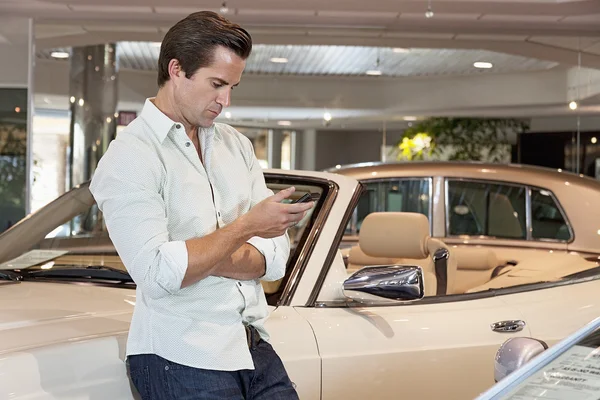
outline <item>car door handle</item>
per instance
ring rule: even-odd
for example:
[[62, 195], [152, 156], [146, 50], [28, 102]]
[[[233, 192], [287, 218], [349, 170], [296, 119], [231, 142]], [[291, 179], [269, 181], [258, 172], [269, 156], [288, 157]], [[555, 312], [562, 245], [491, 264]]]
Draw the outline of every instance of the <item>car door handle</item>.
[[491, 324], [491, 329], [496, 332], [506, 333], [519, 332], [523, 330], [526, 325], [525, 321], [519, 320], [507, 320], [505, 321], [501, 321]]

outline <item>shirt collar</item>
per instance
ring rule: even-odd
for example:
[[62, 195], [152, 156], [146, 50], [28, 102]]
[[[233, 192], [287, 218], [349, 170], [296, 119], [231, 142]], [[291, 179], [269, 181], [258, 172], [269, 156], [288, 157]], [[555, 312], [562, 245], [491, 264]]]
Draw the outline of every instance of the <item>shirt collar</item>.
[[[159, 109], [158, 109], [154, 103], [155, 97], [151, 98], [147, 98], [141, 112], [141, 117], [150, 127], [161, 143], [162, 143], [175, 124], [177, 123], [172, 120]], [[218, 139], [218, 135], [214, 135], [216, 131], [214, 122], [209, 129], [200, 128], [199, 131], [208, 131], [210, 136], [215, 136], [215, 139]]]
[[155, 98], [147, 98], [141, 112], [141, 117], [149, 126], [162, 144], [162, 142], [175, 124], [176, 123], [172, 120], [160, 110], [156, 106], [153, 102]]

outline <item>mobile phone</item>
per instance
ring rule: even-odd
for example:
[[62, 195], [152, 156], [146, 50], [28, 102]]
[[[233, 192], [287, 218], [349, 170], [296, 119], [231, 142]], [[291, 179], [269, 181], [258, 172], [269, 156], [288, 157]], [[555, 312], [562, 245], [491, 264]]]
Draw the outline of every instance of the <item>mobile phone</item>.
[[292, 201], [292, 204], [307, 202], [312, 200], [312, 198], [311, 193], [307, 193], [303, 195], [303, 196], [296, 200]]

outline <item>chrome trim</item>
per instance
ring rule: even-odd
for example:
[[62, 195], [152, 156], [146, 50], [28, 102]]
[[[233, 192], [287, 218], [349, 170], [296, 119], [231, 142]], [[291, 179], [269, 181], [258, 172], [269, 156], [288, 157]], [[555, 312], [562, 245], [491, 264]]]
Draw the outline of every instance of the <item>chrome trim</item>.
[[335, 182], [324, 179], [311, 177], [300, 177], [295, 175], [275, 174], [265, 173], [265, 178], [269, 177], [278, 178], [289, 178], [293, 180], [298, 180], [322, 186], [326, 185], [328, 187], [326, 197], [321, 206], [320, 211], [299, 254], [295, 264], [288, 278], [281, 295], [277, 303], [278, 306], [285, 306], [289, 305], [306, 267], [309, 258], [313, 251], [317, 241], [320, 236], [322, 229], [321, 229], [329, 215], [340, 188]]
[[369, 303], [376, 301], [380, 298], [387, 300], [393, 300], [393, 305], [397, 302], [414, 301], [424, 298], [424, 291], [423, 272], [421, 267], [412, 265], [396, 265], [390, 266], [384, 265], [382, 266], [367, 266], [357, 271], [344, 281], [342, 289], [345, 297], [364, 303]]
[[526, 189], [526, 240], [530, 241], [533, 239], [532, 236], [533, 229], [532, 226], [532, 212], [531, 195], [532, 189], [528, 186]]
[[[511, 239], [502, 238], [508, 240], [540, 242], [562, 243], [571, 244], [575, 239], [575, 234], [571, 224], [561, 204], [558, 200], [553, 191], [537, 186], [497, 180], [488, 180], [468, 178], [445, 177], [445, 212], [446, 226], [445, 237], [450, 238], [464, 238], [468, 240], [468, 238], [496, 238], [492, 236], [482, 235], [473, 236], [467, 235], [449, 235], [450, 228], [449, 225], [449, 206], [448, 201], [449, 185], [449, 181], [458, 181], [478, 183], [484, 183], [507, 186], [526, 188], [526, 239], [521, 239], [509, 238]], [[555, 203], [566, 223], [571, 236], [570, 240], [544, 239], [534, 239], [536, 238], [527, 239], [527, 230], [529, 229], [527, 213], [528, 202], [527, 199], [527, 192], [533, 190], [544, 191], [548, 192]], [[529, 201], [529, 207], [531, 207], [531, 203]]]
[[492, 331], [496, 332], [505, 333], [509, 333], [520, 332], [525, 328], [526, 324], [523, 320], [506, 320], [505, 321], [501, 321], [490, 324]]
[[353, 210], [355, 209], [362, 194], [365, 190], [365, 186], [363, 183], [359, 182], [353, 195], [349, 203], [341, 223], [335, 236], [324, 264], [306, 304], [305, 307], [311, 307], [315, 306], [318, 296], [335, 257], [345, 232], [345, 228]]

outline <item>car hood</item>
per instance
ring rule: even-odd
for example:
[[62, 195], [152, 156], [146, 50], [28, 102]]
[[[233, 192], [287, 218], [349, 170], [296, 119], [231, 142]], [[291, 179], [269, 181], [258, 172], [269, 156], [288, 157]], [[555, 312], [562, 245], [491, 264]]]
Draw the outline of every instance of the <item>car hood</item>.
[[135, 302], [135, 290], [69, 283], [27, 282], [0, 282], [0, 354], [15, 351], [62, 342], [66, 340], [70, 341], [115, 334], [124, 334], [128, 331]]

